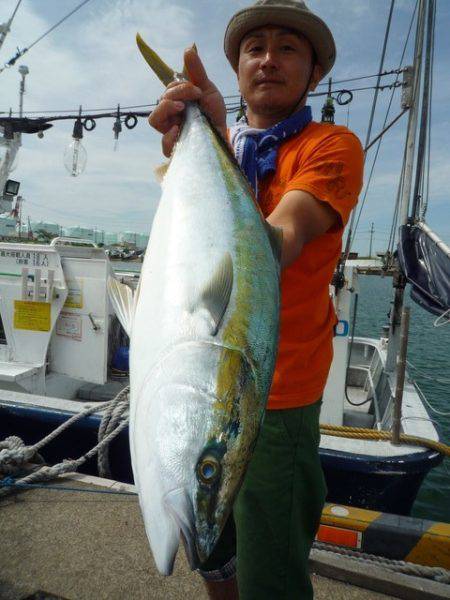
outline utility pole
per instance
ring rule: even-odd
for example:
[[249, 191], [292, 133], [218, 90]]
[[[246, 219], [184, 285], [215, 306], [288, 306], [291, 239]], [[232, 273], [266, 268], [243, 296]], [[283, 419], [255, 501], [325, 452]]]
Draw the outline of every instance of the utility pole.
[[369, 253], [369, 258], [373, 257], [372, 256], [372, 248], [373, 238], [375, 231], [374, 227], [374, 223], [372, 221], [371, 225], [370, 234]]

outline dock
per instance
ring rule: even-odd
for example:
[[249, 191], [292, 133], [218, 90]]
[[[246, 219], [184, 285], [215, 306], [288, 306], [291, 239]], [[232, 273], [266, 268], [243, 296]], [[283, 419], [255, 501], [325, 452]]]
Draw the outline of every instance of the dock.
[[[208, 600], [200, 577], [189, 569], [183, 551], [179, 551], [173, 576], [162, 577], [155, 568], [133, 486], [82, 475], [73, 474], [59, 479], [49, 485], [19, 491], [0, 499], [0, 537], [2, 541], [0, 555], [0, 599], [5, 600], [62, 600], [191, 600]], [[450, 598], [450, 586], [409, 576], [395, 574], [375, 566], [357, 565], [347, 558], [315, 550], [311, 558], [311, 568], [316, 600], [388, 600], [392, 598], [407, 598], [411, 600]], [[395, 590], [395, 595], [384, 594], [367, 588], [369, 570], [373, 589]], [[377, 577], [383, 586], [377, 588]], [[345, 582], [354, 581], [357, 585]]]

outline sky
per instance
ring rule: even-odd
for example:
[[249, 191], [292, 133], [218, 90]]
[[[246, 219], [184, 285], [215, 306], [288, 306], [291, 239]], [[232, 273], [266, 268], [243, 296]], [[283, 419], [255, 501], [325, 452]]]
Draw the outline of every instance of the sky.
[[[27, 65], [30, 71], [26, 80], [25, 111], [53, 111], [106, 108], [151, 104], [157, 101], [163, 89], [141, 57], [135, 45], [136, 31], [175, 69], [180, 69], [183, 49], [195, 42], [210, 77], [225, 95], [238, 94], [236, 78], [223, 53], [223, 35], [228, 21], [237, 10], [249, 4], [247, 0], [90, 0], [87, 4], [24, 55], [14, 66], [0, 73], [0, 111], [18, 110], [19, 65]], [[102, 119], [93, 132], [85, 132], [82, 142], [87, 151], [88, 160], [85, 172], [77, 178], [69, 176], [63, 165], [64, 150], [71, 141], [73, 122], [58, 122], [39, 140], [36, 135], [24, 135], [16, 169], [11, 176], [21, 182], [20, 194], [25, 198], [23, 214], [33, 219], [56, 222], [64, 226], [80, 225], [118, 232], [124, 230], [148, 233], [160, 196], [160, 188], [152, 172], [162, 161], [159, 136], [142, 118], [134, 130], [124, 129], [114, 152], [113, 120]], [[310, 0], [307, 5], [325, 20], [334, 34], [337, 47], [337, 60], [331, 75], [334, 81], [378, 73], [381, 51], [391, 0]], [[445, 242], [450, 243], [450, 146], [448, 142], [450, 135], [450, 40], [445, 26], [450, 22], [450, 1], [438, 0], [430, 168], [430, 195], [427, 222]], [[369, 230], [374, 222], [374, 250], [383, 251], [386, 247], [397, 189], [405, 138], [406, 120], [405, 115], [384, 138], [356, 235], [354, 249], [367, 254], [369, 243]], [[0, 67], [15, 54], [16, 49], [30, 46], [38, 37], [79, 4], [79, 0], [23, 0], [0, 53]], [[386, 71], [397, 69], [416, 0], [396, 0], [385, 64]], [[336, 107], [336, 122], [350, 127], [364, 143], [374, 90], [356, 91], [350, 105]], [[380, 91], [380, 100], [373, 127], [373, 135], [380, 131], [391, 91]], [[9, 19], [18, 0], [0, 0], [0, 24]], [[375, 78], [338, 85], [346, 89], [375, 85]], [[311, 98], [314, 120], [320, 120], [323, 98]], [[400, 113], [400, 93], [397, 89], [392, 105], [391, 118]], [[370, 170], [374, 152], [368, 152], [366, 166], [366, 181]], [[411, 61], [412, 47], [409, 43], [406, 63]], [[383, 82], [393, 82], [391, 77], [383, 77]]]

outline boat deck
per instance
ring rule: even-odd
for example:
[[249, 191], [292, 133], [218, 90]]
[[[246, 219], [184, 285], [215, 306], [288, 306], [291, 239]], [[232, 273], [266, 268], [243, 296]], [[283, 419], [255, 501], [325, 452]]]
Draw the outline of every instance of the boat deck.
[[[0, 500], [0, 537], [3, 549], [0, 555], [0, 597], [4, 600], [32, 599], [37, 590], [67, 600], [128, 600], [207, 599], [200, 578], [189, 570], [182, 551], [178, 556], [173, 577], [164, 578], [155, 569], [145, 534], [136, 495], [123, 495], [130, 487], [113, 481], [110, 488], [100, 487], [98, 479], [75, 475], [73, 479], [60, 479], [51, 485], [72, 490], [38, 488], [7, 496]], [[345, 600], [385, 600], [393, 597], [316, 575], [312, 575], [316, 600]], [[111, 490], [122, 494], [96, 493]]]

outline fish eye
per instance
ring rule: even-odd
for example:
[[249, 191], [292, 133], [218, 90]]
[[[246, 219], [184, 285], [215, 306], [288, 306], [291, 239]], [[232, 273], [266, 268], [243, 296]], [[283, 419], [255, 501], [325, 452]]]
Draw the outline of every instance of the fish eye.
[[216, 481], [220, 475], [221, 468], [220, 464], [216, 458], [212, 456], [206, 456], [200, 460], [197, 466], [197, 476], [201, 483], [208, 485], [210, 485]]

